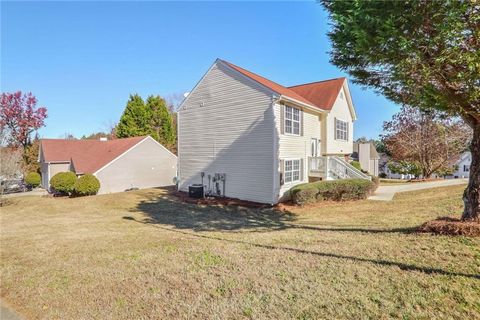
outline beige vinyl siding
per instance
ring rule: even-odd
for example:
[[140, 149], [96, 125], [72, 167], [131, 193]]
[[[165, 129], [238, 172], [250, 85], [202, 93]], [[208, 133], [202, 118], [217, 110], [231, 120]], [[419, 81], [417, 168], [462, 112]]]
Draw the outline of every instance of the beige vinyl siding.
[[[339, 94], [331, 110], [328, 114], [326, 118], [326, 153], [331, 154], [337, 154], [341, 155], [350, 154], [353, 152], [353, 119], [347, 101], [347, 96], [343, 88], [340, 92], [343, 92], [344, 97], [342, 100]], [[348, 141], [336, 140], [335, 137], [335, 119], [339, 119], [348, 123]]]
[[[281, 111], [282, 109], [280, 104], [275, 104], [275, 116], [277, 132], [279, 139], [279, 149], [278, 154], [280, 160], [291, 159], [303, 159], [303, 168], [302, 180], [299, 182], [295, 182], [284, 184], [281, 188], [279, 180], [276, 184], [276, 189], [275, 191], [278, 197], [282, 197], [286, 191], [295, 185], [301, 183], [308, 181], [308, 158], [311, 153], [311, 139], [314, 138], [321, 140], [321, 114], [303, 109], [303, 134], [302, 136], [298, 136], [286, 134], [282, 134], [281, 129]], [[282, 169], [278, 168], [280, 173]], [[323, 150], [319, 150], [321, 154]]]
[[71, 162], [67, 162], [65, 163], [51, 163], [49, 164], [50, 168], [50, 172], [49, 179], [59, 172], [66, 172], [71, 171], [70, 168], [71, 168], [70, 163]]
[[201, 183], [201, 172], [205, 172], [204, 184], [208, 185], [207, 174], [226, 173], [226, 196], [264, 203], [272, 203], [274, 199], [273, 191], [274, 169], [274, 120], [272, 104], [272, 92], [228, 67], [221, 62], [216, 62], [187, 98], [179, 112], [178, 137], [180, 190], [187, 191], [190, 184]]
[[149, 137], [140, 142], [128, 151], [106, 166], [95, 173], [101, 184], [99, 194], [121, 192], [131, 188], [144, 188], [169, 186], [174, 184], [173, 180], [177, 173], [177, 157]]
[[49, 187], [49, 180], [50, 178], [48, 174], [48, 163], [42, 162], [40, 163], [41, 179], [41, 186], [46, 189], [50, 188]]

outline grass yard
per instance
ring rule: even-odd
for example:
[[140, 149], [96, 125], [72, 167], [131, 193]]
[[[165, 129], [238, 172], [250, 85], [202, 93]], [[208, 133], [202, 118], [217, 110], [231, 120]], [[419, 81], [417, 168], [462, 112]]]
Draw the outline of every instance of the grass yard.
[[327, 203], [307, 208], [292, 208], [289, 212], [229, 207], [202, 207], [181, 203], [169, 197], [165, 190], [157, 189], [76, 199], [26, 197], [12, 199], [10, 205], [1, 209], [1, 297], [28, 319], [227, 319], [250, 318], [260, 319], [373, 318], [429, 319], [433, 318], [480, 319], [480, 239], [411, 233], [411, 229], [428, 220], [454, 212], [460, 214], [462, 206], [461, 197], [464, 185], [398, 194], [392, 202], [363, 201], [346, 203]]

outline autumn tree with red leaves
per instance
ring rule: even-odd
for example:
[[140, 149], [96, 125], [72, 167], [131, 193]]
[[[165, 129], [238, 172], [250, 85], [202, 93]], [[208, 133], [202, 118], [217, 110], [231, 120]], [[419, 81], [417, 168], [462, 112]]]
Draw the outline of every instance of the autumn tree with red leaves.
[[44, 107], [37, 107], [37, 98], [31, 93], [23, 93], [20, 91], [13, 93], [2, 93], [0, 101], [0, 124], [1, 130], [5, 133], [7, 142], [10, 146], [17, 147], [21, 146], [25, 149], [30, 143], [30, 134], [34, 131], [44, 126], [44, 121], [47, 116], [47, 109]]

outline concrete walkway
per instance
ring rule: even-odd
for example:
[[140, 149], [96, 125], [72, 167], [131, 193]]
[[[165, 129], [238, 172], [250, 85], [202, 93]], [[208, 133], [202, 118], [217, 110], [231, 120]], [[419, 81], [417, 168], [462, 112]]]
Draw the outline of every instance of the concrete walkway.
[[386, 201], [391, 201], [397, 192], [405, 192], [431, 188], [449, 186], [467, 184], [468, 180], [466, 179], [446, 179], [448, 180], [443, 180], [428, 182], [399, 183], [399, 185], [385, 186], [379, 186], [374, 195], [371, 196], [367, 199], [371, 200]]
[[4, 198], [11, 198], [27, 196], [40, 196], [47, 195], [48, 193], [46, 190], [42, 189], [35, 189], [37, 190], [28, 191], [24, 192], [14, 193], [3, 195]]
[[20, 316], [3, 301], [0, 300], [0, 320], [21, 320], [24, 319]]

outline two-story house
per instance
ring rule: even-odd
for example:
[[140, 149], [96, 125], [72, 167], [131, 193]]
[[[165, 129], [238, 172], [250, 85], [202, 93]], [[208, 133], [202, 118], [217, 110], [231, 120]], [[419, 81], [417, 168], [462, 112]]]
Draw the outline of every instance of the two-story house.
[[346, 78], [340, 78], [286, 87], [225, 61], [217, 59], [181, 104], [178, 113], [178, 184], [180, 190], [187, 191], [191, 184], [203, 184], [207, 193], [263, 203], [275, 204], [283, 199], [289, 189], [295, 185], [314, 180], [354, 177], [366, 179], [370, 178], [345, 162], [345, 157], [353, 153], [353, 122], [357, 119]]

